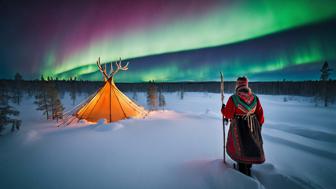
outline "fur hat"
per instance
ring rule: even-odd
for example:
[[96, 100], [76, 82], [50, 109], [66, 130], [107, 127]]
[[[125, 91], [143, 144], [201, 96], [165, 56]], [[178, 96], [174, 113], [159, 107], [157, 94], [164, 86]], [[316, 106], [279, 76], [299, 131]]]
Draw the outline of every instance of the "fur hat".
[[246, 89], [249, 89], [248, 84], [248, 80], [246, 76], [241, 76], [243, 77], [238, 77], [236, 83], [236, 91], [240, 91], [239, 90], [244, 88]]

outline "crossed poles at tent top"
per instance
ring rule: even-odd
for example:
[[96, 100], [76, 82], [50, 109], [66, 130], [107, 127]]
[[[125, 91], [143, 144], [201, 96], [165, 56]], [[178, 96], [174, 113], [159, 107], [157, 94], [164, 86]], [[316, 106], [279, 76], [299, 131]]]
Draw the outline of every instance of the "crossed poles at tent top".
[[114, 70], [112, 62], [110, 64], [110, 71], [108, 75], [107, 73], [106, 64], [104, 65], [104, 69], [101, 65], [100, 58], [99, 56], [97, 63], [98, 68], [100, 72], [101, 72], [103, 76], [105, 81], [111, 78], [113, 78], [116, 73], [120, 70], [128, 70], [128, 66], [129, 62], [127, 62], [125, 66], [122, 66], [121, 63], [121, 59], [120, 57], [119, 62], [115, 62], [116, 68], [115, 70]]

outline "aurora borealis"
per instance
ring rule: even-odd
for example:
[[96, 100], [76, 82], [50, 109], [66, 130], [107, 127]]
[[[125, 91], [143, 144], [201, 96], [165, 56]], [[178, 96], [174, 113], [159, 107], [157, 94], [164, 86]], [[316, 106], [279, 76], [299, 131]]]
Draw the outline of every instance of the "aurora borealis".
[[248, 1], [185, 1], [103, 1], [58, 1], [46, 3], [42, 1], [18, 2], [7, 0], [0, 4], [1, 33], [0, 56], [2, 60], [0, 73], [1, 78], [11, 78], [16, 72], [20, 72], [27, 78], [38, 78], [41, 74], [64, 78], [75, 77], [93, 80], [102, 80], [94, 61], [100, 56], [103, 62], [109, 63], [120, 57], [130, 62], [129, 71], [119, 74], [117, 80], [123, 82], [138, 82], [151, 80], [164, 81], [199, 81], [218, 80], [218, 71], [222, 69], [229, 80], [239, 75], [247, 75], [254, 80], [275, 80], [290, 79], [295, 80], [318, 79], [318, 70], [323, 61], [327, 60], [332, 66], [336, 66], [336, 1], [303, 0], [291, 1], [264, 0]]

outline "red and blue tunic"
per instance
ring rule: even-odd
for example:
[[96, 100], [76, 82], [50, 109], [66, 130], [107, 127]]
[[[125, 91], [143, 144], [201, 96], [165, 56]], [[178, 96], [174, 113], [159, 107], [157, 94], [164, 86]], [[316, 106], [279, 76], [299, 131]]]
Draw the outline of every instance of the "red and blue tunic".
[[240, 93], [239, 94], [235, 94], [230, 97], [226, 105], [222, 110], [223, 116], [231, 121], [226, 147], [228, 155], [234, 160], [240, 163], [245, 163], [249, 164], [256, 163], [256, 164], [265, 162], [263, 147], [263, 143], [261, 133], [261, 127], [264, 121], [263, 109], [257, 96], [252, 93], [248, 93], [244, 94]]

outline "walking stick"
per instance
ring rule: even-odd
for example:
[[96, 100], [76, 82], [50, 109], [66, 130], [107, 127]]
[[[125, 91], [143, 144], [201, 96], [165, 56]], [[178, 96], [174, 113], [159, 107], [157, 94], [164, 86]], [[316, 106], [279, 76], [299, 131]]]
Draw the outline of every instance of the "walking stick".
[[[222, 116], [222, 120], [223, 132], [223, 163], [226, 164], [226, 160], [225, 153], [226, 155], [225, 148], [225, 121], [224, 116]], [[222, 72], [220, 72], [221, 84], [220, 82], [221, 98], [222, 106], [225, 106], [224, 101], [224, 80]]]

